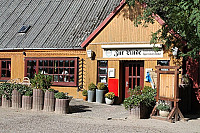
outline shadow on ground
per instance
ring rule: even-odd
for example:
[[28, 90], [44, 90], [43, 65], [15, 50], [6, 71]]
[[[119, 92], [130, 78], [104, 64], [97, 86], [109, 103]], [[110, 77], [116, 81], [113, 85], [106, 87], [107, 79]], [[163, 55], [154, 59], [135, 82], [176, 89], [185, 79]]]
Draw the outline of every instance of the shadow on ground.
[[197, 113], [191, 113], [183, 115], [185, 116], [183, 117], [188, 118], [187, 121], [191, 120], [195, 120], [200, 119], [200, 112], [195, 112]]
[[80, 105], [70, 105], [70, 114], [75, 113], [79, 113], [84, 112], [93, 111], [88, 108], [92, 108], [90, 106]]

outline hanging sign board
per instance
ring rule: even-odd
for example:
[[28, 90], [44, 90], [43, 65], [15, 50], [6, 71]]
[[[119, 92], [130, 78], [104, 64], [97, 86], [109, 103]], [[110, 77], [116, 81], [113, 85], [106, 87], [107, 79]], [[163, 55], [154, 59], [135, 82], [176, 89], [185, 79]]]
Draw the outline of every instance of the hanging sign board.
[[158, 51], [153, 50], [155, 49], [150, 48], [142, 49], [138, 49], [132, 48], [130, 49], [103, 49], [103, 58], [162, 58], [163, 56], [163, 50], [161, 49]]

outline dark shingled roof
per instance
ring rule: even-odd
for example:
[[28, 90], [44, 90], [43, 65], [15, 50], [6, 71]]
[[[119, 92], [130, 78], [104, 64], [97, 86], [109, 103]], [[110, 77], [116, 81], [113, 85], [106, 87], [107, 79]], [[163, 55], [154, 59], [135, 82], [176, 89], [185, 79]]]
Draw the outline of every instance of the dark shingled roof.
[[[27, 49], [34, 48], [38, 49], [47, 48], [56, 48], [60, 49], [81, 48], [80, 45], [100, 24], [120, 3], [121, 0], [0, 0], [0, 49], [4, 49], [15, 48], [20, 49], [22, 48]], [[30, 25], [30, 27], [26, 33], [17, 33], [22, 27], [24, 25]]]

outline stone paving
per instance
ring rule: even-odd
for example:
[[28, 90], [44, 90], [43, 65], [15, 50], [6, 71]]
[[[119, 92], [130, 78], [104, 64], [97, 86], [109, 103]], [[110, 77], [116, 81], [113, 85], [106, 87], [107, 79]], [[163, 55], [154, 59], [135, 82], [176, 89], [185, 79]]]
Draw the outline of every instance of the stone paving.
[[147, 132], [152, 133], [159, 132], [163, 132], [167, 133], [172, 132], [178, 132], [185, 133], [192, 132], [190, 133], [196, 132], [200, 132], [200, 120], [197, 114], [189, 117], [187, 122], [180, 121], [175, 123], [170, 123], [165, 121], [150, 119], [136, 119], [131, 115], [128, 110], [127, 112], [122, 105], [110, 105], [94, 103], [89, 103], [82, 100], [77, 99], [70, 102], [70, 106], [71, 110], [69, 114], [59, 115], [54, 113], [50, 113], [42, 111], [27, 111], [20, 109], [15, 109], [9, 108], [5, 109], [0, 106], [0, 133], [27, 132], [32, 132], [36, 133], [40, 132], [57, 133], [63, 132], [70, 133], [76, 132], [79, 133], [95, 133], [93, 132], [100, 133], [127, 133], [142, 132], [140, 133]]

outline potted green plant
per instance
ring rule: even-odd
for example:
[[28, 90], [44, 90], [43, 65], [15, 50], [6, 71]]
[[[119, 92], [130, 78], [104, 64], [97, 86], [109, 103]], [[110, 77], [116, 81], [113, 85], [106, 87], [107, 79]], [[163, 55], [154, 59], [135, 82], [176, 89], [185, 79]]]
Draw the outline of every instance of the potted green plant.
[[149, 118], [153, 107], [155, 104], [156, 89], [154, 89], [148, 86], [145, 86], [142, 90], [140, 86], [137, 86], [133, 89], [129, 89], [130, 96], [124, 100], [123, 105], [124, 103], [125, 109], [126, 109], [133, 113], [134, 117], [141, 118], [139, 119]]
[[67, 96], [66, 97], [65, 93], [61, 92], [57, 92], [59, 93], [55, 93], [56, 102], [55, 107], [55, 113], [60, 114], [65, 114], [69, 112], [69, 100]]
[[160, 116], [165, 117], [167, 117], [169, 115], [170, 107], [167, 103], [163, 102], [161, 102], [157, 105], [156, 109], [160, 111], [159, 112]]
[[87, 100], [88, 92], [88, 91], [84, 89], [82, 92], [83, 98], [83, 100], [87, 101], [85, 100]]
[[34, 78], [32, 79], [31, 80], [31, 84], [33, 88], [34, 86], [33, 93], [33, 110], [34, 110], [38, 111], [43, 109], [44, 103], [44, 91], [50, 88], [52, 80], [52, 76], [41, 74], [35, 74]]
[[96, 85], [94, 83], [90, 83], [88, 87], [88, 102], [94, 102], [95, 96]]
[[29, 87], [27, 87], [27, 89], [25, 93], [22, 97], [22, 109], [27, 110], [31, 110], [32, 108], [32, 100], [33, 90]]
[[49, 112], [53, 112], [55, 109], [55, 99], [54, 94], [55, 90], [51, 88], [49, 90], [48, 88], [45, 92], [44, 101], [44, 111]]
[[1, 91], [2, 95], [2, 106], [3, 108], [7, 108], [12, 106], [12, 100], [11, 102], [12, 98], [12, 93], [13, 89], [12, 84], [8, 83], [2, 83], [0, 86]]
[[99, 83], [97, 84], [96, 95], [96, 102], [99, 103], [103, 103], [104, 101], [104, 97], [106, 90], [106, 85], [103, 83]]
[[110, 105], [114, 103], [114, 100], [115, 96], [114, 92], [109, 92], [105, 94], [105, 100], [106, 104], [109, 104]]

